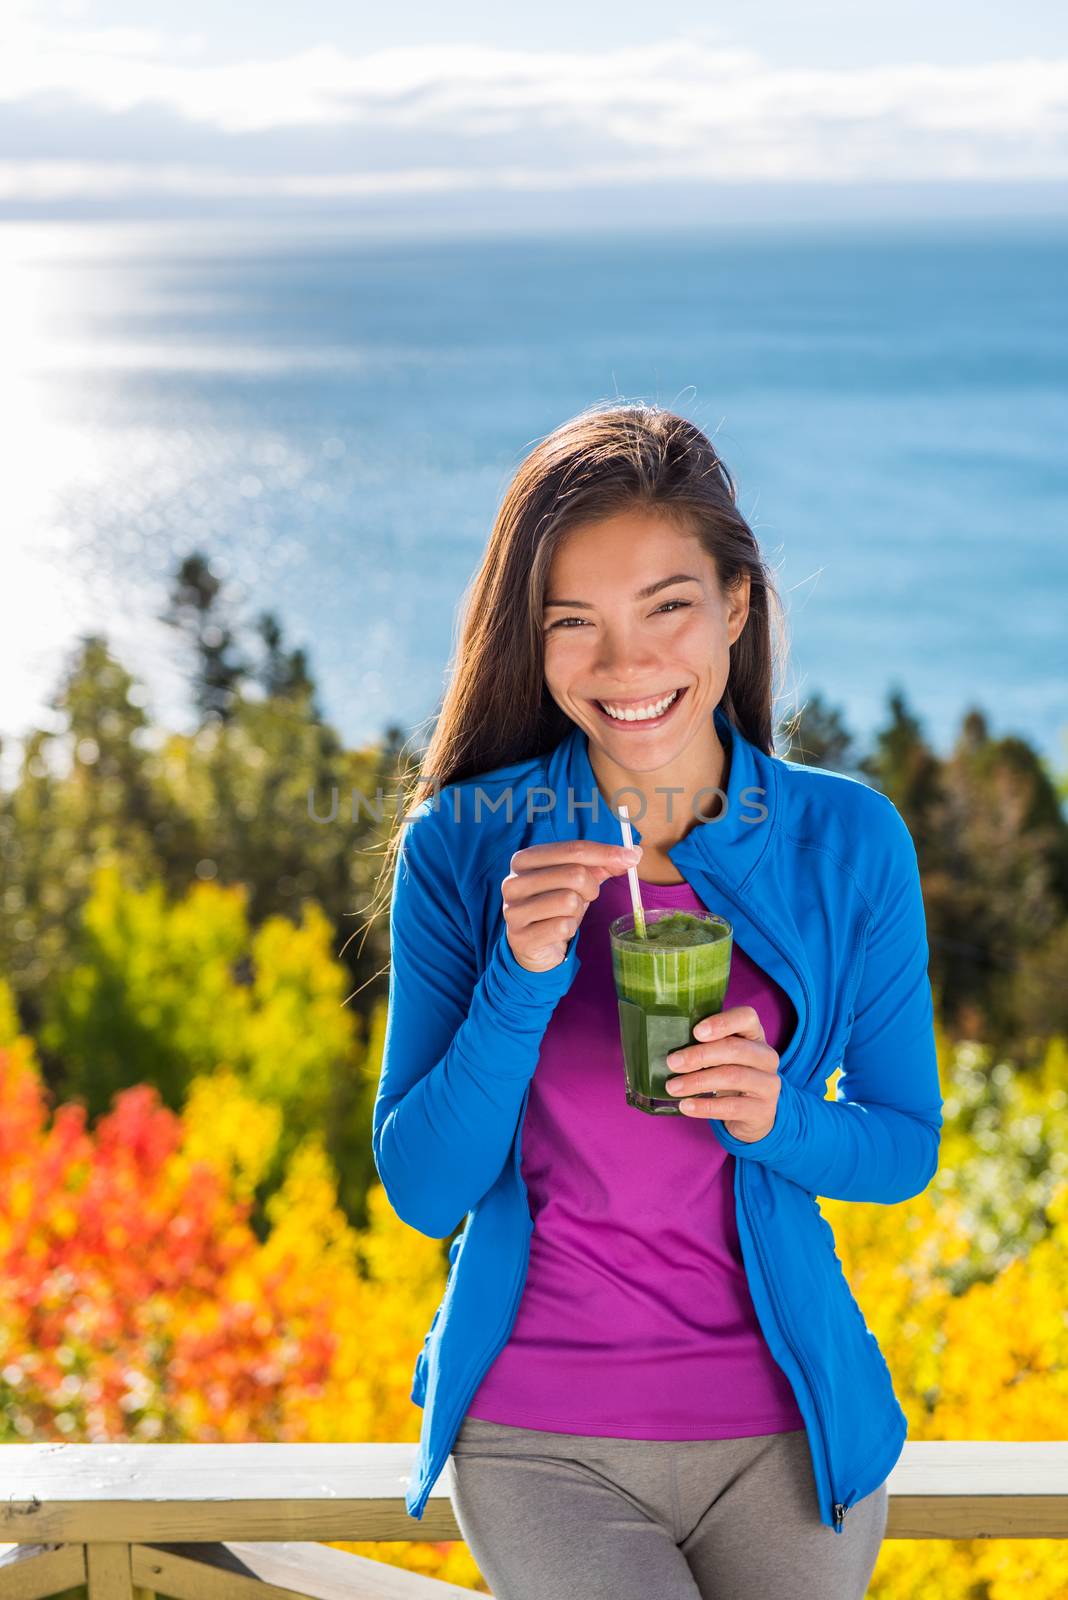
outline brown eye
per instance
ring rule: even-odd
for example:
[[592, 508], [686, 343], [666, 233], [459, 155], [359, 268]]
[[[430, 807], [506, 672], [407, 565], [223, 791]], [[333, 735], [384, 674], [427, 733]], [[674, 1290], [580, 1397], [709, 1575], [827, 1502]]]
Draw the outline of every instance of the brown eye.
[[[584, 623], [585, 619], [573, 616], [562, 618], [552, 623], [545, 629], [546, 633], [562, 627], [566, 624], [575, 623]], [[663, 612], [669, 612], [669, 608], [674, 607], [690, 608], [693, 603], [681, 600], [671, 600], [658, 607], [656, 614]]]

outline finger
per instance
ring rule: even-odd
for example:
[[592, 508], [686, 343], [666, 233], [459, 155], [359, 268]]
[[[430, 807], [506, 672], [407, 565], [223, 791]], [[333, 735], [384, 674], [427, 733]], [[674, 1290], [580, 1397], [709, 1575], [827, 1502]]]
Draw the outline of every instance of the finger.
[[752, 1006], [734, 1006], [702, 1019], [693, 1030], [698, 1040], [709, 1040], [730, 1035], [736, 1035], [764, 1041], [765, 1037], [763, 1027], [758, 1014]]
[[[769, 1088], [767, 1076], [750, 1067], [738, 1066], [725, 1066], [667, 1079], [665, 1085], [673, 1096], [686, 1096], [709, 1093], [714, 1091], [718, 1094], [734, 1094], [752, 1098], [767, 1098]], [[672, 1082], [676, 1082], [678, 1087], [671, 1089]]]
[[543, 935], [539, 934], [536, 939], [528, 934], [522, 942], [521, 949], [512, 951], [523, 964], [533, 970], [542, 970], [557, 965], [565, 956], [569, 940], [576, 930], [574, 922], [565, 924], [546, 922], [534, 926], [547, 932]]
[[766, 1108], [753, 1102], [743, 1102], [743, 1107], [739, 1108], [736, 1097], [716, 1098], [701, 1098], [691, 1097], [680, 1103], [680, 1111], [693, 1118], [716, 1119], [733, 1124], [729, 1130], [733, 1136], [745, 1139], [749, 1129], [759, 1130], [759, 1136], [763, 1136], [768, 1118]]
[[575, 889], [588, 903], [597, 897], [604, 874], [583, 863], [553, 865], [525, 870], [521, 873], [508, 876], [502, 882], [502, 894], [506, 902], [513, 904], [554, 889]]
[[520, 900], [506, 900], [503, 909], [504, 919], [510, 930], [526, 928], [546, 920], [568, 919], [577, 925], [589, 908], [589, 899], [577, 889], [564, 888], [550, 892], [545, 892]]
[[[626, 871], [636, 860], [628, 856], [624, 846], [583, 839], [571, 839], [529, 846], [513, 854], [510, 861], [510, 872], [520, 874], [547, 866], [566, 866], [578, 863], [600, 873], [604, 877]], [[637, 844], [634, 848], [640, 858], [642, 847]]]
[[704, 1044], [693, 1044], [680, 1047], [667, 1056], [666, 1063], [672, 1071], [691, 1072], [705, 1068], [734, 1064], [738, 1064], [767, 1073], [778, 1072], [779, 1055], [763, 1042], [739, 1036]]
[[537, 921], [524, 930], [525, 942], [539, 952], [563, 944], [565, 947], [577, 931], [578, 924], [575, 919], [563, 918], [554, 918]]

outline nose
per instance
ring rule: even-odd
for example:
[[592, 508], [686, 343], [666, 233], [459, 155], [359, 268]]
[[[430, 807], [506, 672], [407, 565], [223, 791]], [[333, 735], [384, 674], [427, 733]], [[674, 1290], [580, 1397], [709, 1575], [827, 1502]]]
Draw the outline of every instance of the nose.
[[628, 635], [626, 630], [608, 628], [602, 635], [602, 645], [595, 665], [599, 678], [621, 690], [629, 684], [640, 688], [649, 683], [650, 675], [656, 675], [661, 659], [648, 640], [635, 633]]

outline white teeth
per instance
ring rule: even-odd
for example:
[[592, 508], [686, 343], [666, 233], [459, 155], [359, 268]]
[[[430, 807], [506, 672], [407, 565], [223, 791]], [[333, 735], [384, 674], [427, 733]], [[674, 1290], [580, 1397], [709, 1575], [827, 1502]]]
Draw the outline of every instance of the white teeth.
[[604, 702], [598, 702], [608, 714], [617, 720], [636, 721], [652, 719], [660, 715], [674, 702], [680, 692], [678, 688], [665, 698], [640, 708], [617, 709]]

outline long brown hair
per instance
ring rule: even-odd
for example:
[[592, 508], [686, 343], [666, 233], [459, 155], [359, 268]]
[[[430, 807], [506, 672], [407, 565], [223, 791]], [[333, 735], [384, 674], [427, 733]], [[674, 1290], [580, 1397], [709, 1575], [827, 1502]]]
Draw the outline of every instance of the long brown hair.
[[749, 611], [743, 631], [731, 648], [728, 681], [720, 705], [731, 724], [764, 753], [774, 756], [773, 712], [776, 670], [785, 656], [785, 627], [781, 603], [751, 527], [738, 508], [734, 479], [708, 437], [693, 423], [654, 404], [597, 402], [544, 437], [521, 463], [504, 496], [481, 564], [469, 587], [445, 692], [421, 766], [398, 801], [396, 827], [387, 845], [379, 886], [391, 884], [406, 816], [443, 786], [552, 750], [573, 725], [549, 694], [543, 671], [543, 602], [552, 555], [571, 529], [635, 506], [679, 519], [713, 559], [724, 591], [749, 574]]

